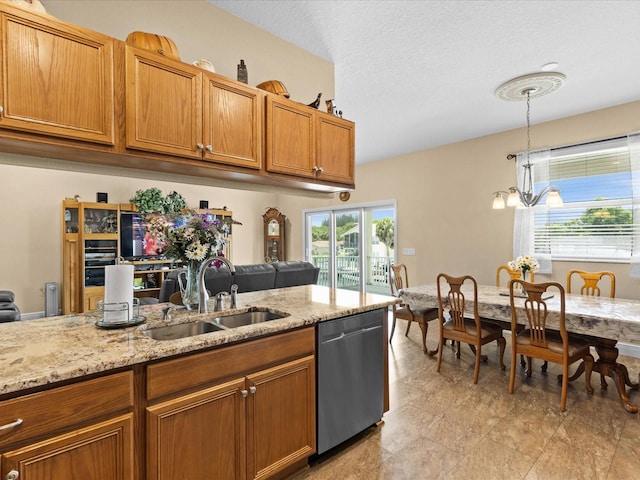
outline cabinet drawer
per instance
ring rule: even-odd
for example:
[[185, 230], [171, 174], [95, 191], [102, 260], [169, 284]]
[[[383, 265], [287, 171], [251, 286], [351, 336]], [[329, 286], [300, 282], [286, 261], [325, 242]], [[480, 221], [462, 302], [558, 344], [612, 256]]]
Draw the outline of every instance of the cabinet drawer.
[[111, 413], [122, 412], [133, 406], [133, 373], [128, 371], [60, 387], [0, 402], [0, 426], [7, 425], [22, 418], [22, 423], [16, 427], [0, 430], [0, 448], [28, 439], [64, 430], [92, 419], [106, 416]]
[[206, 384], [211, 384], [226, 378], [243, 376], [261, 369], [308, 355], [315, 351], [315, 338], [313, 326], [304, 329], [254, 340], [244, 343], [153, 364], [147, 367], [147, 400], [153, 400], [168, 395], [184, 392]]

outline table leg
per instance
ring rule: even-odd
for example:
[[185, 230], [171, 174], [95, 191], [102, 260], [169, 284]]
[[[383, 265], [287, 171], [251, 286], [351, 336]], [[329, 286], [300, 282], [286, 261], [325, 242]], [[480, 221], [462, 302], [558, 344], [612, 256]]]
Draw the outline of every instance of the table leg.
[[[629, 386], [631, 390], [636, 390], [640, 389], [640, 383], [635, 383], [631, 381], [627, 368], [624, 364], [617, 363], [619, 352], [616, 346], [617, 340], [597, 338], [595, 348], [599, 358], [594, 364], [593, 371], [601, 374], [601, 389], [607, 389], [607, 383], [605, 377], [610, 376], [615, 384], [620, 398], [626, 411], [633, 413], [638, 413], [638, 407], [631, 403], [625, 386]], [[584, 363], [581, 363], [576, 371], [568, 380], [571, 381], [579, 377], [584, 371]], [[559, 378], [561, 381], [561, 374]]]

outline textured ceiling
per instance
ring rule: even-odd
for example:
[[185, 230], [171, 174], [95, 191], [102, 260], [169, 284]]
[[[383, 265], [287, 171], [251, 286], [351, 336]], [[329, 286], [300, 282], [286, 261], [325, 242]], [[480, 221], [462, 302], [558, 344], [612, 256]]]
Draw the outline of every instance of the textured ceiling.
[[335, 64], [335, 100], [346, 117], [356, 122], [356, 163], [364, 163], [515, 128], [525, 126], [525, 105], [521, 102], [509, 102], [497, 99], [494, 94], [495, 88], [511, 78], [539, 71], [543, 64], [554, 61], [560, 64], [556, 70], [568, 76], [565, 85], [553, 94], [532, 101], [531, 122], [537, 123], [640, 99], [640, 1], [432, 1], [242, 0], [208, 0], [213, 4], [294, 44]]

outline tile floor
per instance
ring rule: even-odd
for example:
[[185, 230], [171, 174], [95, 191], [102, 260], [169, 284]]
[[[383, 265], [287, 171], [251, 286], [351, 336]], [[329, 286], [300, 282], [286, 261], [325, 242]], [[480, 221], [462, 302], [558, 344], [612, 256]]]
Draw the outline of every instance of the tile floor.
[[[473, 385], [473, 357], [468, 347], [463, 349], [461, 359], [457, 360], [451, 347], [445, 349], [440, 374], [436, 373], [436, 359], [421, 353], [419, 326], [413, 324], [408, 337], [403, 336], [406, 322], [400, 320], [389, 353], [391, 409], [383, 416], [384, 424], [369, 429], [359, 436], [313, 461], [310, 468], [294, 476], [293, 480], [318, 480], [379, 479], [402, 480], [443, 479], [513, 480], [518, 479], [594, 479], [613, 480], [640, 479], [640, 414], [629, 414], [624, 410], [610, 378], [608, 390], [601, 390], [597, 373], [591, 378], [595, 391], [593, 396], [586, 394], [583, 376], [569, 386], [566, 412], [560, 412], [560, 387], [556, 380], [559, 369], [550, 363], [547, 374], [541, 374], [540, 361], [534, 361], [534, 371], [530, 379], [519, 366], [513, 395], [508, 393], [510, 351], [507, 331], [506, 372], [499, 370], [496, 343], [483, 349], [490, 359], [481, 365], [479, 383]], [[621, 356], [620, 361], [628, 366], [632, 380], [637, 380], [640, 369], [640, 359]], [[439, 330], [433, 321], [429, 327], [428, 346], [435, 349]], [[633, 402], [640, 403], [640, 392], [633, 391], [630, 396]]]

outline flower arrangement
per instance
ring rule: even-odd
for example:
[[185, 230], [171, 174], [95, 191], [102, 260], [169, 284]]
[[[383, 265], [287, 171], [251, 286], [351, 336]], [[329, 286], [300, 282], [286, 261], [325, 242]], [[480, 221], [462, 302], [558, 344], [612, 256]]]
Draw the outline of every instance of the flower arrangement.
[[186, 210], [173, 221], [166, 221], [162, 228], [162, 233], [155, 229], [156, 234], [161, 237], [166, 247], [164, 251], [165, 256], [177, 260], [181, 260], [185, 262], [194, 261], [200, 262], [213, 255], [222, 255], [222, 251], [227, 242], [226, 238], [230, 231], [230, 224], [240, 224], [229, 218], [219, 219], [210, 214]]
[[533, 257], [529, 256], [520, 256], [513, 260], [508, 262], [508, 266], [513, 270], [517, 269], [523, 271], [523, 278], [528, 271], [536, 272], [539, 268], [539, 264], [537, 260]]

